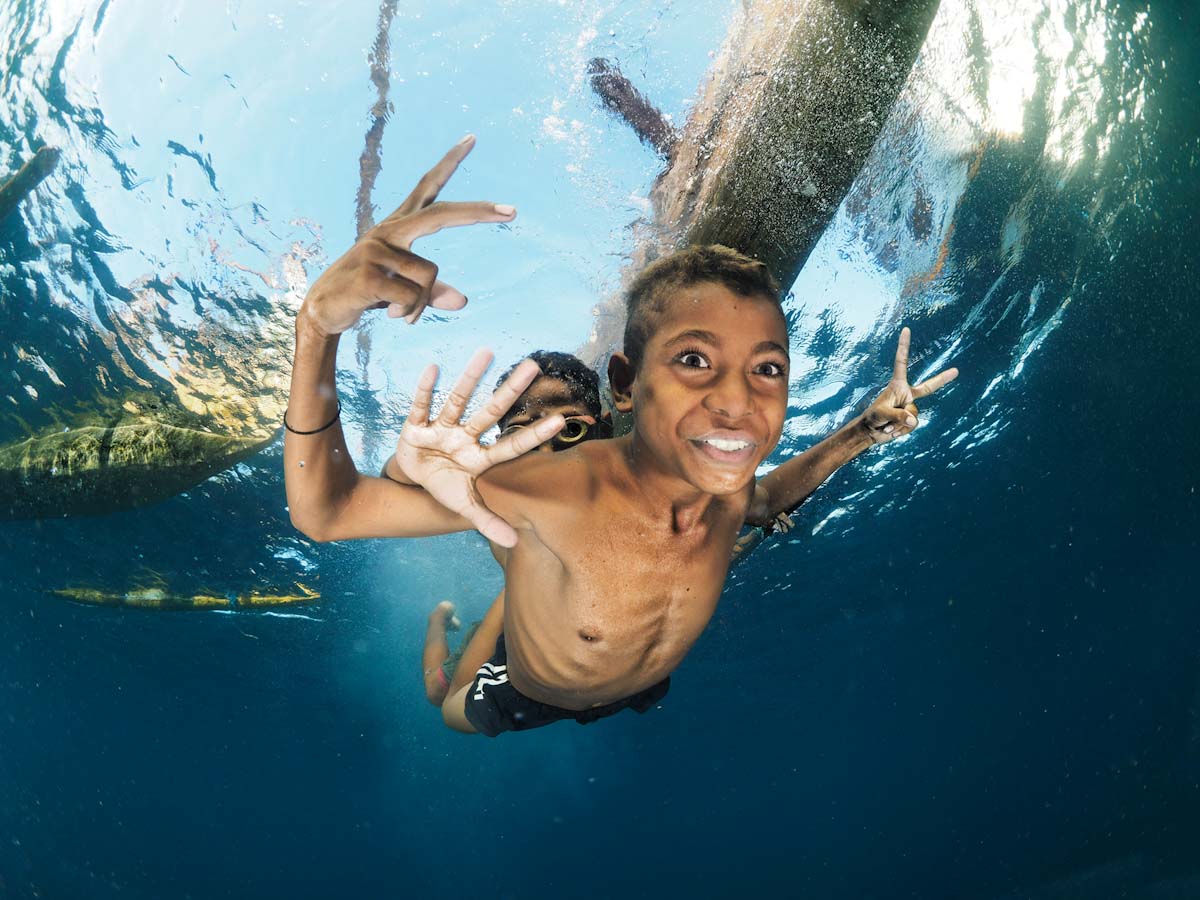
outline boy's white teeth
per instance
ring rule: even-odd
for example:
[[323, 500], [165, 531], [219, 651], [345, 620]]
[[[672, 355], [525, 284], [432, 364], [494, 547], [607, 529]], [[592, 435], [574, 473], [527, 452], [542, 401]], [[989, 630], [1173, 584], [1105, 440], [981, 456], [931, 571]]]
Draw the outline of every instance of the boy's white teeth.
[[727, 452], [735, 452], [746, 448], [750, 446], [748, 442], [736, 440], [728, 440], [713, 438], [707, 438], [702, 441], [718, 449]]

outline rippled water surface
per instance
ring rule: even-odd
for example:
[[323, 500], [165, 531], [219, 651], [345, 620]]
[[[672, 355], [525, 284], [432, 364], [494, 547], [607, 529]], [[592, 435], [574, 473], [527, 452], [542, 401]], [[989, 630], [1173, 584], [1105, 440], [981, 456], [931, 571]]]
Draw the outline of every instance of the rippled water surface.
[[[595, 99], [585, 72], [591, 57], [611, 58], [678, 125], [744, 3], [188, 3], [0, 3], [0, 180], [48, 146], [62, 151], [56, 168], [0, 229], [0, 451], [76, 429], [154, 422], [248, 442], [235, 465], [159, 504], [74, 517], [70, 493], [42, 495], [40, 518], [0, 522], [0, 897], [479, 895], [507, 897], [695, 896], [1165, 898], [1200, 896], [1200, 620], [1185, 563], [1196, 556], [1194, 268], [1187, 247], [1196, 223], [1200, 77], [1194, 17], [1184, 5], [1054, 0], [946, 0], [876, 146], [788, 296], [793, 359], [790, 416], [772, 466], [838, 427], [881, 388], [901, 322], [914, 328], [915, 375], [957, 365], [960, 379], [926, 405], [918, 432], [850, 464], [798, 512], [796, 532], [770, 540], [734, 571], [717, 615], [655, 714], [481, 741], [448, 733], [422, 695], [418, 655], [428, 609], [448, 596], [469, 616], [482, 612], [501, 580], [478, 537], [313, 546], [288, 524], [275, 429], [285, 402], [293, 315], [310, 283], [467, 131], [479, 144], [445, 196], [516, 204], [513, 225], [445, 231], [417, 245], [472, 302], [462, 314], [429, 315], [414, 329], [380, 317], [343, 342], [340, 381], [348, 438], [361, 468], [374, 470], [389, 452], [418, 372], [432, 359], [453, 370], [485, 342], [503, 365], [534, 348], [574, 349], [589, 339], [595, 307], [617, 291], [662, 162]], [[320, 602], [275, 610], [171, 613], [77, 605], [51, 592], [66, 588], [242, 596], [314, 585]]]

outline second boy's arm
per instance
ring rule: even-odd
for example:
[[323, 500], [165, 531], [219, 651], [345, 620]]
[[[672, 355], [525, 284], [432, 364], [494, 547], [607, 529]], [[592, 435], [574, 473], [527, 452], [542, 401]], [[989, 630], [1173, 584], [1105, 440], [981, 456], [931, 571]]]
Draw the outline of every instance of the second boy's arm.
[[792, 511], [811, 495], [838, 469], [872, 446], [874, 442], [857, 419], [807, 450], [783, 463], [757, 481], [753, 498], [746, 517], [746, 523], [764, 527], [771, 524], [780, 514]]
[[918, 409], [914, 400], [929, 396], [958, 376], [957, 368], [946, 369], [915, 386], [909, 385], [907, 370], [911, 331], [905, 326], [898, 340], [892, 380], [867, 411], [810, 449], [782, 464], [758, 481], [746, 520], [751, 525], [767, 526], [779, 515], [793, 510], [809, 496], [836, 470], [866, 450], [910, 433], [917, 425]]

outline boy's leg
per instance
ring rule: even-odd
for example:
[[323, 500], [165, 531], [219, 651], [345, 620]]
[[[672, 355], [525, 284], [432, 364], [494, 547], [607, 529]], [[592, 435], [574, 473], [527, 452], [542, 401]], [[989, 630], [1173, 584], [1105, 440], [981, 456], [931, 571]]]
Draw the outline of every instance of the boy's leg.
[[494, 655], [497, 642], [503, 630], [504, 592], [500, 591], [464, 652], [455, 671], [445, 700], [442, 705], [443, 718], [446, 725], [452, 729], [466, 733], [476, 733], [475, 729], [466, 718], [465, 711], [466, 698], [473, 685], [478, 670]]
[[454, 605], [448, 601], [441, 601], [430, 614], [424, 645], [422, 663], [426, 696], [431, 705], [440, 706], [444, 701], [450, 686], [441, 667], [450, 654], [446, 636], [447, 628], [457, 628], [457, 620], [454, 615]]
[[494, 600], [464, 651], [452, 676], [448, 693], [452, 695], [465, 685], [470, 684], [481, 666], [490, 659], [495, 651], [497, 641], [503, 630], [504, 604], [504, 591], [502, 590]]

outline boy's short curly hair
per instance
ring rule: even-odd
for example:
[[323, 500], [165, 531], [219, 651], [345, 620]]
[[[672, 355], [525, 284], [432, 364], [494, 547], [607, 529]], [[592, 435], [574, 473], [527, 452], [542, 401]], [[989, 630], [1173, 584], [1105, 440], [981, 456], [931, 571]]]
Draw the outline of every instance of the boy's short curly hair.
[[[602, 413], [598, 374], [572, 354], [554, 351], [537, 350], [529, 354], [528, 358], [533, 359], [541, 369], [541, 375], [537, 378], [551, 378], [564, 382], [572, 397], [584, 405], [591, 416], [599, 417]], [[522, 410], [523, 404], [519, 399], [498, 423], [502, 430], [507, 424], [508, 420]], [[513, 365], [502, 374], [495, 385], [498, 389], [514, 371], [519, 363]]]
[[656, 260], [638, 275], [627, 292], [627, 315], [623, 341], [625, 354], [635, 372], [639, 369], [647, 342], [657, 326], [657, 320], [665, 308], [666, 299], [670, 292], [704, 282], [715, 282], [742, 296], [762, 296], [782, 307], [781, 288], [765, 264], [726, 246], [711, 244], [690, 247]]

